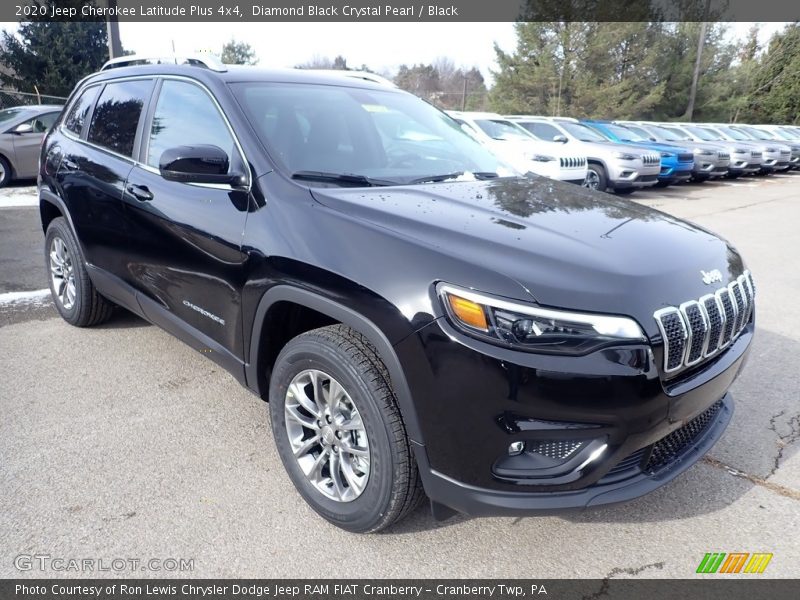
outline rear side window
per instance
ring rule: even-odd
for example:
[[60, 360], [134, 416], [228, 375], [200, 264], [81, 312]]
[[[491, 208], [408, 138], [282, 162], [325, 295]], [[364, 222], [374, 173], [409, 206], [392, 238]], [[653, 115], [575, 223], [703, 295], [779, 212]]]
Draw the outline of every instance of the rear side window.
[[64, 127], [69, 131], [79, 136], [81, 135], [88, 113], [99, 91], [99, 86], [92, 86], [84, 90], [72, 106], [64, 122]]
[[207, 144], [217, 146], [226, 152], [232, 165], [234, 157], [234, 140], [223, 118], [208, 94], [196, 85], [183, 81], [165, 80], [160, 91], [150, 130], [146, 163], [157, 168], [162, 154], [165, 150], [178, 146]]
[[107, 84], [98, 100], [94, 110], [87, 138], [89, 141], [123, 155], [132, 157], [138, 123], [145, 103], [151, 91], [152, 81], [148, 80], [133, 80]]

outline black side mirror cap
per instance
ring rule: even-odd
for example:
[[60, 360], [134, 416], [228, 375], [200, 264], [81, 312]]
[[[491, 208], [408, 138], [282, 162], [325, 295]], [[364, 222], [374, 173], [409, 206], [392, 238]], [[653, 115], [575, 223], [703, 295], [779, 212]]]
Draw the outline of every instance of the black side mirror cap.
[[227, 154], [219, 147], [212, 145], [187, 145], [170, 148], [164, 151], [159, 159], [159, 170], [162, 177], [167, 180], [176, 182], [191, 183], [228, 184], [238, 187], [246, 184], [245, 174], [229, 172], [230, 163]]

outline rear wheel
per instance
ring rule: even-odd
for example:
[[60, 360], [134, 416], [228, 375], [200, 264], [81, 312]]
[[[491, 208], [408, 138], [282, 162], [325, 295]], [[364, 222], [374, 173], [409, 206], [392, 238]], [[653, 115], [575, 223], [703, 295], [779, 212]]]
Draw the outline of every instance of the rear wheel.
[[588, 168], [587, 175], [585, 180], [583, 186], [598, 191], [606, 191], [607, 187], [607, 177], [605, 169], [602, 165], [589, 163]]
[[374, 532], [386, 528], [413, 510], [424, 496], [416, 464], [386, 369], [376, 351], [362, 335], [343, 325], [333, 325], [308, 332], [291, 340], [280, 353], [272, 373], [270, 388], [270, 409], [273, 434], [278, 451], [286, 470], [299, 493], [314, 510], [333, 524], [352, 532]]
[[70, 324], [80, 327], [96, 325], [108, 319], [113, 311], [113, 304], [98, 293], [90, 279], [79, 246], [64, 218], [59, 216], [49, 224], [45, 239], [45, 264], [48, 274], [49, 285], [55, 306], [62, 318]]

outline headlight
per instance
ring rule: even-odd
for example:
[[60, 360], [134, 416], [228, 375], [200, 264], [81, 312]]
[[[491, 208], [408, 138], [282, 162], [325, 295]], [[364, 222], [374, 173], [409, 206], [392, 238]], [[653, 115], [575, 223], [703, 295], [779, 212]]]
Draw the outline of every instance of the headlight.
[[557, 160], [553, 156], [538, 154], [526, 154], [526, 158], [533, 161], [540, 162], [549, 162]]
[[559, 354], [584, 354], [606, 345], [647, 340], [636, 321], [626, 317], [581, 313], [543, 308], [528, 304], [512, 302], [440, 283], [437, 287], [437, 292], [450, 321], [460, 330], [467, 334], [487, 341], [530, 351]]
[[675, 154], [668, 152], [661, 152], [660, 154], [662, 158], [670, 158], [675, 156]]
[[616, 152], [613, 156], [618, 159], [623, 160], [634, 160], [640, 157], [637, 156], [632, 154], [620, 152]]

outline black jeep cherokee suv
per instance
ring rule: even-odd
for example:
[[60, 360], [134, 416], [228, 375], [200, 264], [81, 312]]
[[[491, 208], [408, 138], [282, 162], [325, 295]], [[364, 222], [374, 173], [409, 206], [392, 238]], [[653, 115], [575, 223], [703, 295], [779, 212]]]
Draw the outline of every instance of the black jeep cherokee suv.
[[729, 388], [745, 362], [754, 329], [754, 286], [736, 249], [706, 230], [628, 201], [541, 178], [519, 178], [465, 134], [454, 120], [409, 93], [351, 74], [231, 67], [195, 60], [192, 64], [113, 66], [82, 80], [42, 148], [39, 181], [41, 219], [46, 235], [45, 258], [56, 307], [66, 321], [79, 327], [101, 323], [117, 304], [156, 324], [212, 359], [270, 404], [273, 436], [286, 470], [301, 495], [322, 517], [352, 532], [378, 531], [409, 513], [427, 493], [437, 518], [456, 512], [479, 515], [556, 511], [630, 500], [665, 484], [694, 463], [716, 442], [732, 417]]

